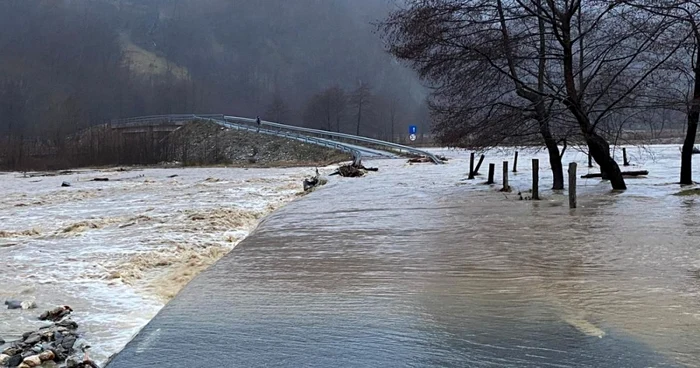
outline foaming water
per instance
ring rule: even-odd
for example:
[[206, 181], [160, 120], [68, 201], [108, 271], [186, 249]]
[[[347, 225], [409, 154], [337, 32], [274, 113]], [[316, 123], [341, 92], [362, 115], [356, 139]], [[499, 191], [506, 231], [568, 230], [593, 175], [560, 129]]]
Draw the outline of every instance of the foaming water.
[[[643, 152], [632, 152], [633, 160], [651, 172], [649, 178], [629, 180], [629, 191], [613, 194], [606, 182], [579, 179], [579, 209], [569, 210], [564, 193], [543, 190], [543, 201], [519, 201], [517, 192], [530, 189], [529, 157], [539, 156], [542, 169], [542, 188], [550, 183], [544, 156], [520, 151], [519, 173], [510, 176], [515, 192], [504, 194], [482, 183], [484, 178], [465, 182], [468, 160], [463, 152], [439, 150], [453, 159], [448, 165], [407, 165], [399, 161], [376, 161], [365, 165], [379, 166], [380, 172], [361, 179], [344, 179], [286, 207], [266, 219], [251, 237], [188, 285], [116, 359], [109, 368], [136, 367], [160, 362], [166, 356], [177, 366], [356, 367], [450, 366], [487, 367], [631, 367], [700, 366], [700, 240], [698, 231], [700, 198], [672, 196], [680, 188], [673, 184], [678, 168], [678, 147], [652, 147], [653, 160]], [[568, 154], [563, 161], [578, 160], [581, 174], [587, 171], [583, 154]], [[489, 153], [486, 162], [501, 162], [510, 156]]]
[[[0, 299], [35, 300], [40, 309], [27, 311], [0, 309], [0, 338], [9, 341], [19, 338], [23, 332], [35, 329], [43, 324], [36, 320], [41, 311], [68, 303], [74, 310], [74, 316], [92, 347], [90, 356], [100, 363], [119, 350], [193, 277], [227, 253], [255, 227], [260, 218], [294, 198], [301, 189], [301, 178], [312, 173], [311, 169], [194, 169], [151, 169], [122, 172], [110, 170], [79, 171], [69, 175], [29, 177], [18, 173], [0, 174], [0, 191], [3, 199], [0, 203]], [[60, 187], [63, 181], [71, 182], [71, 187]], [[110, 181], [91, 181], [96, 177], [106, 178]]]

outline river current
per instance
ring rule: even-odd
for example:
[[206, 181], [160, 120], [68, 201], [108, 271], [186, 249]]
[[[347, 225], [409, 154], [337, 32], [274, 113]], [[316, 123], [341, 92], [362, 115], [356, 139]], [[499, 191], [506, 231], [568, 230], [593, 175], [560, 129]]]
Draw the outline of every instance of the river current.
[[[463, 151], [435, 150], [453, 159], [446, 165], [410, 164], [395, 160], [369, 161], [365, 166], [379, 166], [379, 172], [360, 179], [333, 180], [327, 187], [288, 205], [266, 218], [254, 233], [220, 261], [192, 281], [111, 364], [110, 368], [135, 367], [170, 362], [172, 366], [362, 367], [415, 366], [476, 367], [700, 367], [700, 196], [677, 196], [678, 147], [662, 146], [630, 151], [633, 168], [650, 170], [648, 178], [628, 179], [629, 191], [613, 193], [600, 179], [578, 179], [579, 208], [569, 210], [565, 194], [542, 189], [542, 201], [519, 200], [530, 188], [530, 158], [540, 157], [542, 188], [550, 186], [548, 166], [542, 153], [520, 152], [518, 173], [510, 173], [513, 193], [499, 193], [500, 185], [484, 186], [485, 177], [467, 181], [468, 159]], [[501, 161], [512, 158], [512, 152], [488, 152], [482, 173], [490, 162], [497, 162], [499, 183]], [[563, 162], [579, 162], [579, 175], [588, 172], [585, 155], [569, 151]]]

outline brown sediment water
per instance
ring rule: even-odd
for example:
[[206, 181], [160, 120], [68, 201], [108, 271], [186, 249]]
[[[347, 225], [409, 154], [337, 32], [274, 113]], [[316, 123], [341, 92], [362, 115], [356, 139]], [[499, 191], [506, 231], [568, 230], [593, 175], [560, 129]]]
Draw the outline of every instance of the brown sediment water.
[[[116, 350], [161, 307], [161, 297], [172, 295], [190, 271], [198, 272], [227, 250], [234, 249], [188, 284], [119, 356], [109, 368], [139, 367], [167, 363], [173, 367], [226, 366], [291, 366], [606, 367], [700, 367], [700, 196], [674, 196], [679, 162], [677, 146], [628, 151], [634, 163], [650, 171], [648, 178], [629, 179], [627, 192], [610, 192], [609, 184], [596, 179], [578, 179], [579, 209], [569, 210], [565, 194], [542, 189], [542, 201], [517, 200], [530, 188], [529, 157], [540, 157], [541, 189], [550, 185], [546, 158], [540, 153], [520, 152], [519, 173], [510, 174], [511, 193], [498, 193], [499, 185], [485, 186], [483, 177], [467, 182], [468, 153], [438, 150], [453, 160], [442, 166], [386, 160], [365, 163], [381, 170], [362, 178], [334, 178], [328, 186], [298, 200], [267, 217], [253, 235], [236, 245], [248, 232], [226, 231], [231, 226], [255, 224], [260, 215], [295, 196], [293, 191], [277, 192], [304, 176], [293, 170], [283, 184], [270, 175], [202, 171], [190, 178], [164, 179], [167, 175], [139, 179], [131, 188], [109, 182], [101, 193], [33, 212], [29, 206], [0, 211], [0, 222], [20, 216], [2, 231], [21, 231], [36, 227], [43, 235], [88, 218], [100, 218], [97, 208], [110, 208], [110, 216], [124, 221], [49, 242], [40, 235], [0, 240], [23, 245], [0, 248], [0, 264], [14, 274], [0, 274], [0, 279], [17, 291], [27, 287], [41, 306], [48, 294], [88, 311], [85, 325], [110, 326], [91, 331], [103, 357]], [[568, 153], [563, 161], [579, 161], [579, 175], [587, 172], [585, 154]], [[485, 164], [511, 159], [513, 152], [487, 153]], [[79, 275], [80, 283], [61, 281], [61, 275]], [[150, 301], [134, 291], [136, 283], [153, 297]], [[13, 193], [13, 201], [33, 202]], [[75, 296], [91, 292], [90, 302]], [[52, 203], [50, 193], [38, 199]], [[149, 219], [127, 221], [141, 215]], [[65, 216], [75, 210], [80, 216]]]
[[[0, 338], [10, 341], [42, 324], [36, 318], [42, 310], [65, 304], [74, 307], [75, 316], [92, 347], [92, 358], [100, 363], [120, 349], [170, 299], [190, 280], [236, 246], [256, 225], [262, 217], [297, 197], [302, 188], [302, 178], [314, 174], [311, 168], [273, 169], [187, 168], [183, 169], [146, 169], [133, 171], [85, 170], [71, 174], [30, 178], [18, 172], [0, 176], [0, 282], [0, 299], [36, 300], [39, 309], [27, 311], [0, 309]], [[109, 181], [94, 182], [93, 177], [110, 177]], [[71, 187], [60, 187], [63, 180], [71, 183]]]
[[[518, 200], [518, 192], [529, 190], [530, 173], [523, 161], [538, 154], [521, 153], [520, 173], [511, 174], [512, 193], [498, 193], [499, 186], [483, 186], [484, 177], [465, 183], [468, 161], [462, 152], [440, 151], [453, 159], [447, 166], [409, 165], [396, 161], [371, 162], [381, 170], [364, 178], [343, 180], [288, 205], [265, 220], [255, 233], [188, 285], [111, 363], [110, 368], [139, 367], [167, 360], [173, 367], [235, 366], [316, 367], [340, 366], [387, 367], [635, 367], [700, 366], [700, 211], [700, 199], [673, 196], [679, 186], [670, 183], [677, 174], [679, 156], [675, 147], [654, 147], [655, 158], [641, 162], [642, 154], [632, 156], [652, 174], [647, 178], [627, 181], [630, 189], [624, 193], [611, 192], [606, 182], [579, 179], [579, 208], [570, 210], [565, 194], [542, 190], [543, 201]], [[585, 154], [568, 154], [564, 160], [586, 163]], [[487, 161], [500, 162], [509, 155], [487, 155]], [[547, 186], [549, 175], [542, 166], [541, 187]]]

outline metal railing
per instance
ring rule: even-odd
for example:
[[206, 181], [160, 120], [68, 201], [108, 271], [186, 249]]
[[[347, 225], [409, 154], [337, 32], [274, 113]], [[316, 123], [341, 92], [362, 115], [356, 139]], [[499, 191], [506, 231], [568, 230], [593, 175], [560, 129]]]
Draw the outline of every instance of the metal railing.
[[159, 115], [145, 116], [111, 120], [109, 125], [113, 128], [123, 128], [148, 126], [169, 125], [182, 125], [187, 122], [197, 119], [219, 118], [223, 119], [223, 114], [209, 114], [205, 115], [191, 114], [171, 114], [169, 115]]
[[[407, 153], [419, 156], [425, 156], [437, 164], [443, 164], [443, 161], [433, 154], [429, 152], [414, 148], [394, 143], [371, 138], [348, 134], [316, 129], [295, 126], [266, 121], [261, 121], [261, 125], [299, 132], [317, 135], [326, 136], [330, 138], [340, 139], [346, 139], [390, 148], [396, 150], [401, 153]], [[231, 116], [224, 116], [225, 121], [235, 121], [243, 123], [252, 124], [256, 123], [255, 119]]]
[[359, 164], [363, 154], [368, 156], [397, 157], [389, 152], [337, 141], [341, 139], [364, 143], [390, 149], [398, 152], [427, 157], [438, 165], [444, 162], [433, 154], [419, 149], [381, 140], [354, 135], [283, 124], [267, 121], [261, 121], [258, 127], [256, 119], [216, 114], [170, 114], [168, 115], [154, 115], [111, 120], [110, 124], [112, 128], [123, 128], [166, 125], [182, 125], [186, 122], [199, 119], [211, 121], [228, 128], [251, 131], [258, 133], [283, 137], [321, 146], [332, 148], [351, 153], [355, 163]]
[[260, 127], [261, 128], [245, 124], [240, 124], [219, 119], [213, 118], [199, 118], [212, 122], [230, 129], [243, 130], [257, 133], [282, 137], [295, 140], [302, 142], [334, 149], [350, 153], [353, 159], [353, 164], [360, 165], [363, 157], [363, 153], [367, 153], [371, 155], [376, 155], [389, 156], [391, 155], [382, 152], [373, 150], [358, 146], [356, 146], [321, 138], [308, 136], [285, 131], [273, 130]]

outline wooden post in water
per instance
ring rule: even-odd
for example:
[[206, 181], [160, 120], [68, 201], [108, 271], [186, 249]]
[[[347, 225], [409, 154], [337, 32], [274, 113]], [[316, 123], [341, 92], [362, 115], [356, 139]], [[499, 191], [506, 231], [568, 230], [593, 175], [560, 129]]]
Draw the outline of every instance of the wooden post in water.
[[569, 208], [577, 208], [576, 191], [576, 186], [577, 174], [576, 176], [577, 164], [574, 162], [570, 162], [568, 171], [569, 177]]
[[503, 187], [501, 191], [506, 192], [510, 191], [509, 185], [508, 182], [508, 161], [504, 161], [503, 164]]
[[479, 171], [483, 161], [485, 157], [486, 156], [482, 154], [474, 171], [474, 175], [479, 175]]
[[514, 173], [517, 172], [518, 155], [518, 151], [516, 151], [515, 154], [514, 160], [513, 171]]
[[588, 156], [588, 166], [589, 168], [593, 168], [592, 156], [589, 151]]
[[488, 184], [494, 184], [495, 164], [496, 163], [490, 163], [489, 166], [488, 177], [488, 181], [485, 183]]
[[539, 160], [537, 159], [532, 159], [532, 173], [533, 177], [532, 192], [532, 200], [539, 200], [539, 173], [538, 175], [539, 169]]
[[474, 166], [475, 154], [473, 151], [470, 155], [470, 166], [468, 179], [470, 180], [475, 178]]
[[623, 165], [625, 166], [629, 166], [630, 164], [627, 157], [627, 153], [626, 148], [622, 148], [623, 152]]

